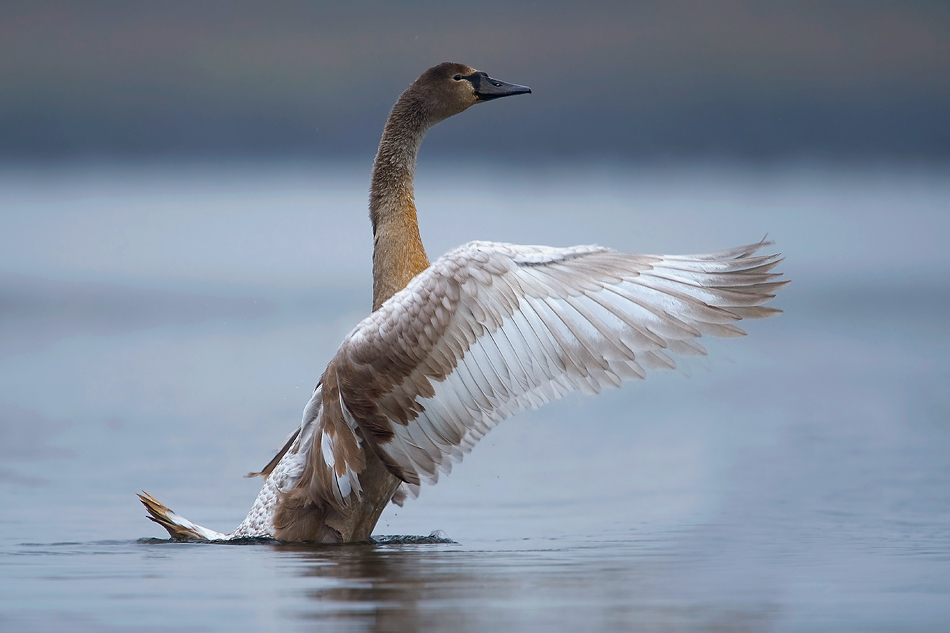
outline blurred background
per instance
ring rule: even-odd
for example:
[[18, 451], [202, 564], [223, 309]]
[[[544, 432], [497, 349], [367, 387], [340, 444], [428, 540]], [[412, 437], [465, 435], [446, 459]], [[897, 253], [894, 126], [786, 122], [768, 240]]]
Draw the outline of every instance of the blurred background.
[[750, 160], [789, 158], [946, 160], [950, 153], [950, 4], [929, 0], [746, 1], [590, 2], [358, 2], [342, 3], [280, 1], [267, 3], [217, 1], [144, 3], [90, 1], [81, 3], [7, 0], [0, 11], [0, 157], [7, 160], [177, 156], [244, 156], [365, 157], [373, 152], [381, 123], [398, 93], [424, 69], [442, 60], [460, 61], [533, 88], [535, 96], [517, 113], [487, 110], [452, 123], [427, 143], [426, 154], [459, 152], [496, 159], [523, 156], [553, 160], [582, 156], [634, 159], [721, 157]]
[[[373, 618], [408, 601], [433, 630], [457, 630], [457, 613], [507, 624], [515, 612], [549, 630], [794, 630], [942, 630], [950, 617], [946, 563], [950, 547], [950, 341], [950, 3], [941, 0], [468, 2], [4, 1], [0, 5], [0, 585], [0, 629], [109, 631], [102, 625], [167, 627], [168, 612], [187, 613], [184, 624], [274, 629], [289, 619], [325, 618], [361, 631], [413, 629]], [[463, 577], [450, 576], [437, 592], [414, 556], [399, 557], [403, 577], [348, 549], [355, 562], [245, 548], [161, 548], [134, 540], [165, 533], [145, 520], [133, 493], [145, 489], [193, 521], [224, 531], [239, 524], [261, 484], [241, 476], [264, 465], [295, 425], [314, 385], [342, 338], [370, 309], [372, 239], [366, 210], [370, 168], [384, 120], [400, 92], [425, 69], [443, 60], [464, 62], [534, 93], [481, 105], [432, 129], [422, 148], [415, 187], [421, 230], [430, 258], [471, 239], [557, 245], [597, 243], [631, 252], [708, 252], [770, 237], [787, 258], [780, 268], [793, 281], [773, 303], [786, 313], [748, 326], [749, 338], [710, 344], [712, 355], [689, 375], [668, 374], [591, 399], [570, 398], [500, 425], [450, 476], [401, 509], [387, 508], [377, 530], [384, 534], [426, 534], [440, 528], [463, 545], [431, 554], [435, 572], [459, 568], [451, 551], [474, 552]], [[209, 588], [209, 576], [232, 583]]]

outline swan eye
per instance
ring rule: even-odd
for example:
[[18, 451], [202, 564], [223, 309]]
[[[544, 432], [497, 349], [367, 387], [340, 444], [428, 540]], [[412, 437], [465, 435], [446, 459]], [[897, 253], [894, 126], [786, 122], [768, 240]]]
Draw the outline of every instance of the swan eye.
[[456, 81], [460, 81], [462, 78], [463, 77], [459, 74], [457, 74], [452, 78]]

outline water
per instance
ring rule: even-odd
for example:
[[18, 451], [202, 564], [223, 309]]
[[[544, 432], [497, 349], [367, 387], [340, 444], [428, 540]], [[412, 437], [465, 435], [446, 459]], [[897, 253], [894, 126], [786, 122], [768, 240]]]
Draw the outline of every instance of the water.
[[[392, 539], [373, 545], [313, 547], [264, 542], [235, 545], [178, 544], [165, 541], [133, 496], [141, 488], [208, 528], [230, 530], [242, 519], [260, 484], [240, 476], [261, 467], [296, 424], [313, 385], [339, 341], [368, 308], [370, 236], [365, 212], [366, 166], [295, 165], [166, 167], [109, 165], [42, 170], [6, 168], [0, 175], [0, 625], [3, 631], [221, 630], [345, 630], [940, 631], [950, 617], [950, 348], [946, 333], [950, 303], [950, 182], [945, 171], [838, 171], [798, 166], [767, 172], [678, 168], [645, 172], [614, 166], [543, 171], [421, 165], [417, 200], [430, 255], [472, 238], [553, 244], [597, 242], [634, 252], [698, 252], [756, 240], [767, 230], [787, 259], [782, 268], [794, 281], [777, 300], [785, 315], [748, 325], [749, 338], [713, 343], [710, 357], [692, 365], [688, 375], [665, 373], [595, 398], [573, 398], [504, 422], [451, 475], [402, 508], [389, 507], [376, 529], [379, 535], [424, 535], [442, 529], [451, 544]], [[458, 182], [480, 182], [480, 197]]]

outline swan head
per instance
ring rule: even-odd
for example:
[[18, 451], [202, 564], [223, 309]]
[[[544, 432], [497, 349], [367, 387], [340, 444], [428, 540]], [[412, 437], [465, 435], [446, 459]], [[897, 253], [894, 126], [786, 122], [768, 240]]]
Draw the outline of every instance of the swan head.
[[425, 71], [413, 84], [409, 89], [421, 102], [419, 104], [433, 124], [459, 113], [478, 103], [508, 96], [531, 93], [531, 89], [525, 86], [504, 82], [493, 78], [486, 73], [463, 64], [448, 62], [443, 62]]

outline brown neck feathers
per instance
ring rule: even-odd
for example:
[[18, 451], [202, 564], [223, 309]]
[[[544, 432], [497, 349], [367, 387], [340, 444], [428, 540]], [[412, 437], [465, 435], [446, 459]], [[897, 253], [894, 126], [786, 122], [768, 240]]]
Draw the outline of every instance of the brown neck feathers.
[[417, 153], [425, 133], [432, 124], [425, 115], [412, 86], [397, 101], [386, 124], [375, 161], [370, 194], [370, 213], [374, 234], [373, 279], [373, 311], [377, 309], [391, 296], [406, 286], [411, 279], [430, 265], [420, 237], [413, 195], [413, 180]]

